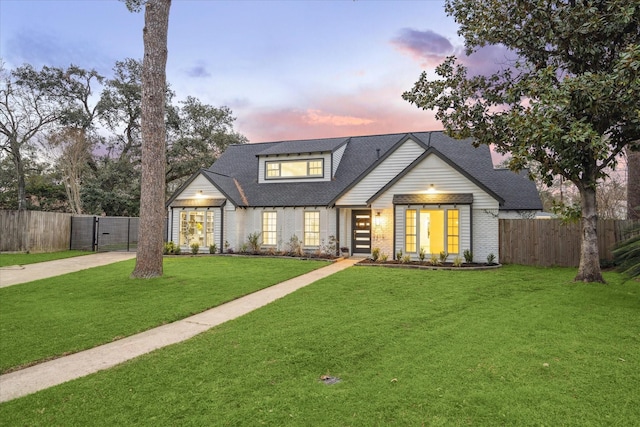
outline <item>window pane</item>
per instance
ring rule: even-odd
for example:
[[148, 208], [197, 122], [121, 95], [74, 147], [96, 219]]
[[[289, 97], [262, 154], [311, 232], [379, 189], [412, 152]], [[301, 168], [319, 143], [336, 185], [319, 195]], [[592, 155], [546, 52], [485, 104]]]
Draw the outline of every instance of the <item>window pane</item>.
[[263, 212], [263, 224], [262, 239], [264, 245], [277, 245], [277, 232], [276, 234], [277, 226], [277, 216], [276, 212]]
[[317, 160], [313, 161], [309, 161], [309, 176], [322, 176], [323, 174], [322, 168], [323, 162], [320, 160]]
[[269, 162], [266, 164], [267, 170], [267, 177], [279, 177], [280, 175], [280, 163], [276, 162]]
[[408, 209], [406, 212], [405, 217], [406, 218], [405, 223], [406, 236], [405, 237], [405, 252], [416, 252], [416, 210], [412, 209]]
[[298, 162], [281, 162], [281, 177], [302, 177], [307, 176], [307, 161], [302, 161]]
[[319, 246], [320, 240], [320, 217], [319, 212], [304, 212], [304, 246]]

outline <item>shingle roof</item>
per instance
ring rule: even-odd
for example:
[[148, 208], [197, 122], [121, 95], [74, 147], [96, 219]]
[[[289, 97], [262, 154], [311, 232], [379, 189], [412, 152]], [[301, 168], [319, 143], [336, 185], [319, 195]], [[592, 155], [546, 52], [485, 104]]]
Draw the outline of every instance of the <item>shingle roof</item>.
[[[346, 190], [365, 175], [405, 140], [411, 138], [424, 145], [432, 147], [474, 178], [505, 200], [503, 209], [541, 209], [541, 204], [534, 185], [525, 176], [494, 170], [488, 146], [473, 147], [470, 140], [459, 141], [448, 137], [442, 132], [422, 132], [411, 134], [407, 133], [341, 138], [234, 145], [230, 146], [216, 162], [204, 174], [237, 206], [269, 207], [286, 206], [294, 207], [309, 206], [328, 206]], [[258, 183], [258, 156], [292, 153], [323, 152], [332, 151], [347, 142], [346, 148], [332, 181], [291, 183], [283, 182]]]

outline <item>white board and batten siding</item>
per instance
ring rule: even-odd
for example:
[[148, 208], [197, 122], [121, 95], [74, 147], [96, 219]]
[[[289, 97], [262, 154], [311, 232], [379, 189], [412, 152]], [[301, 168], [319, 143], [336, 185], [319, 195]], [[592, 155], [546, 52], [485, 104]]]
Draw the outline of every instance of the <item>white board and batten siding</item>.
[[[460, 211], [460, 237], [459, 248], [461, 253], [466, 249], [473, 249], [475, 260], [484, 260], [489, 253], [493, 253], [498, 258], [498, 214], [499, 202], [477, 185], [441, 159], [436, 155], [430, 155], [421, 162], [373, 202], [372, 206], [374, 210], [387, 208], [393, 205], [393, 196], [397, 194], [407, 194], [426, 193], [432, 185], [436, 193], [473, 193], [473, 204], [471, 209], [466, 205], [457, 206]], [[396, 208], [396, 250], [404, 248], [404, 226], [406, 206]], [[495, 216], [486, 212], [496, 212]], [[472, 229], [473, 237], [469, 234]], [[445, 205], [451, 208], [455, 206]]]
[[200, 174], [177, 196], [176, 200], [193, 199], [198, 197], [222, 199], [222, 198], [226, 198], [207, 178]]
[[[175, 200], [174, 203], [181, 200], [189, 200], [201, 198], [213, 199], [225, 199], [226, 197], [205, 177], [200, 173], [179, 195]], [[173, 240], [175, 244], [179, 244], [180, 220], [180, 212], [183, 210], [194, 210], [194, 208], [175, 208], [169, 207], [168, 212], [170, 220], [169, 240]], [[220, 243], [219, 238], [222, 232], [222, 217], [223, 213], [218, 207], [209, 209], [214, 212], [214, 241], [219, 247]], [[227, 203], [227, 208], [235, 209], [232, 204]], [[207, 207], [198, 207], [199, 210], [207, 210]], [[207, 248], [201, 248], [202, 251]]]
[[354, 206], [365, 205], [367, 200], [371, 197], [394, 178], [421, 155], [425, 152], [424, 147], [409, 139], [394, 151], [390, 156], [385, 159], [372, 171], [345, 194], [337, 200], [336, 205], [349, 206]]
[[333, 154], [333, 165], [332, 176], [335, 176], [336, 173], [340, 163], [342, 157], [346, 149], [347, 145], [348, 144], [344, 144], [336, 150]]
[[[229, 241], [232, 248], [236, 250], [248, 241], [248, 235], [254, 233], [262, 233], [262, 228], [263, 212], [276, 212], [277, 243], [276, 250], [284, 250], [288, 249], [291, 238], [295, 235], [302, 244], [304, 237], [304, 212], [319, 212], [320, 220], [320, 245], [329, 245], [330, 237], [335, 233], [336, 225], [335, 210], [322, 207], [316, 207], [294, 208], [290, 207], [284, 208], [278, 208], [257, 208], [239, 209], [236, 211], [242, 218], [238, 218], [238, 223], [242, 223], [243, 228], [237, 232], [233, 239]], [[233, 228], [226, 227], [230, 232]], [[314, 249], [317, 247], [307, 248], [308, 249]]]

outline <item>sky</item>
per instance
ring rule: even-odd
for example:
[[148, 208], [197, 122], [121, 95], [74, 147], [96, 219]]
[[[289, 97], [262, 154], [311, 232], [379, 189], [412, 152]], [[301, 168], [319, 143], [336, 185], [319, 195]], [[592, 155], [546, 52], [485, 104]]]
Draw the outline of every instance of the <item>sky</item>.
[[[380, 0], [274, 1], [173, 0], [169, 20], [167, 78], [178, 100], [193, 96], [210, 105], [229, 107], [236, 118], [234, 129], [254, 142], [441, 130], [443, 126], [434, 119], [434, 112], [421, 110], [401, 98], [403, 92], [411, 89], [423, 71], [430, 73], [448, 55], [464, 55], [463, 41], [457, 34], [458, 25], [444, 12], [444, 0], [389, 1]], [[39, 68], [44, 65], [62, 67], [72, 64], [110, 76], [115, 62], [127, 58], [141, 59], [143, 54], [142, 33], [144, 13], [131, 13], [120, 0], [0, 0], [0, 59], [8, 70], [27, 63]], [[484, 73], [504, 63], [505, 53], [498, 47], [490, 47], [462, 60], [473, 73]]]

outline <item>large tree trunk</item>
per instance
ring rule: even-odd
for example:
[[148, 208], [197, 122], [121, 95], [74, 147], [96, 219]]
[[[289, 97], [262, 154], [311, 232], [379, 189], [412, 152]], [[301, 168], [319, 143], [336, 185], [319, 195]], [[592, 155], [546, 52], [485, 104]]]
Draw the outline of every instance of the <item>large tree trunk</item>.
[[142, 109], [141, 113], [142, 157], [140, 223], [136, 265], [131, 277], [140, 278], [160, 277], [163, 272], [163, 252], [165, 213], [165, 185], [166, 131], [164, 122], [166, 77], [167, 45], [168, 22], [171, 0], [149, 0], [145, 6], [145, 27], [143, 31], [144, 47], [144, 54], [142, 74]]
[[599, 282], [604, 283], [600, 267], [599, 253], [597, 233], [597, 218], [596, 193], [595, 189], [583, 185], [579, 186], [582, 204], [582, 220], [581, 253], [578, 273], [574, 280], [586, 282]]
[[628, 147], [626, 151], [627, 159], [627, 218], [636, 220], [640, 219], [640, 151], [631, 151]]

